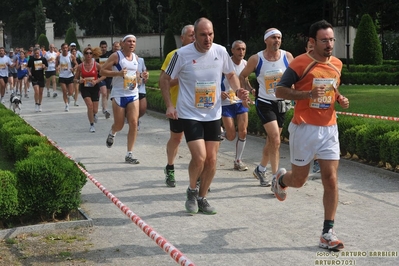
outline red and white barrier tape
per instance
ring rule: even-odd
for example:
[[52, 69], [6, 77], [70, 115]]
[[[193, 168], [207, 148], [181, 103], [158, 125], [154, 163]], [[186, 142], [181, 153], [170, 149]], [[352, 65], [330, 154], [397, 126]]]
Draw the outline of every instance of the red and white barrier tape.
[[[178, 263], [183, 266], [195, 266], [195, 264], [190, 260], [180, 251], [154, 230], [137, 215], [132, 211], [125, 205], [116, 197], [111, 193], [99, 182], [90, 174], [86, 170], [73, 160], [72, 156], [71, 156], [54, 142], [46, 136], [49, 142], [61, 152], [68, 158], [74, 161], [79, 168], [106, 196], [133, 222], [148, 236], [162, 249], [167, 253]], [[35, 128], [43, 137], [45, 135]]]
[[395, 121], [399, 121], [399, 119], [398, 117], [382, 116], [378, 115], [360, 114], [347, 112], [343, 112], [337, 111], [336, 113], [341, 115], [354, 116], [358, 117], [371, 118], [385, 120]]

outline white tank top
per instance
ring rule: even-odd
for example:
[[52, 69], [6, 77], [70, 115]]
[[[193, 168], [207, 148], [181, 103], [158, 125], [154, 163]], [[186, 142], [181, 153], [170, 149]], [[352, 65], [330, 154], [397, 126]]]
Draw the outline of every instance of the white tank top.
[[60, 54], [59, 63], [60, 68], [59, 77], [64, 78], [70, 78], [74, 76], [73, 72], [71, 71], [72, 67], [71, 60], [71, 55], [69, 54], [66, 56], [62, 56], [64, 55]]
[[268, 61], [263, 55], [263, 51], [257, 52], [258, 58], [258, 63], [255, 71], [257, 79], [259, 85], [258, 100], [265, 102], [272, 101], [283, 100], [275, 97], [275, 91], [277, 84], [281, 78], [289, 63], [286, 55], [286, 51], [280, 49], [280, 56], [279, 60], [275, 61]]
[[116, 97], [124, 97], [133, 96], [138, 97], [139, 90], [138, 89], [138, 77], [137, 73], [138, 69], [138, 63], [136, 54], [132, 53], [132, 60], [128, 60], [121, 51], [117, 51], [118, 59], [118, 64], [114, 65], [112, 68], [113, 71], [120, 71], [124, 68], [126, 68], [128, 73], [125, 77], [113, 77], [112, 82], [111, 98]]

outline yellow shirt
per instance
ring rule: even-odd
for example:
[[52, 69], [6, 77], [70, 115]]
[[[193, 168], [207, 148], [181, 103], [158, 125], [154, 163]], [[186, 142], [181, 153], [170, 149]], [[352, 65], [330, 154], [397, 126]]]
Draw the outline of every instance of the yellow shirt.
[[[170, 94], [172, 103], [175, 108], [176, 108], [176, 102], [177, 102], [179, 86], [177, 85], [170, 87]], [[166, 71], [167, 68], [169, 64], [171, 59], [177, 50], [176, 48], [175, 50], [171, 51], [167, 56], [164, 61], [163, 66], [162, 64], [161, 70]]]

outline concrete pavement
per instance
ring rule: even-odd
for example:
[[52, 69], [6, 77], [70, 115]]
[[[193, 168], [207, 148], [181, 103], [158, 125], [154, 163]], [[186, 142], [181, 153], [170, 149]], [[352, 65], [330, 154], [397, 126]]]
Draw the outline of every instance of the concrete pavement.
[[[250, 170], [244, 172], [232, 171], [235, 151], [235, 142], [222, 141], [219, 153], [216, 175], [207, 198], [211, 205], [217, 208], [218, 214], [209, 216], [201, 214], [191, 216], [186, 213], [184, 206], [188, 177], [187, 169], [190, 158], [190, 154], [183, 139], [175, 164], [177, 188], [170, 188], [165, 186], [163, 170], [166, 164], [165, 146], [169, 136], [169, 125], [164, 115], [149, 111], [141, 120], [141, 125], [133, 155], [141, 161], [138, 165], [125, 164], [127, 126], [116, 136], [114, 146], [109, 150], [104, 144], [113, 119], [106, 120], [100, 113], [95, 133], [90, 133], [84, 102], [79, 97], [80, 107], [71, 106], [69, 112], [65, 112], [60, 91], [56, 99], [44, 97], [41, 113], [35, 113], [32, 90], [29, 99], [23, 99], [22, 117], [55, 142], [77, 161], [83, 163], [90, 174], [135, 213], [197, 265], [335, 265], [395, 265], [399, 265], [399, 222], [399, 174], [342, 159], [339, 170], [340, 199], [335, 222], [335, 230], [345, 245], [344, 253], [330, 253], [317, 247], [323, 223], [322, 188], [320, 179], [310, 180], [300, 189], [289, 188], [287, 200], [282, 203], [275, 199], [269, 188], [261, 187], [251, 173], [260, 160], [265, 139], [249, 135], [243, 158]], [[85, 253], [86, 263], [93, 265], [177, 265], [175, 261], [161, 249], [117, 208], [92, 182], [88, 181], [82, 192], [82, 209], [93, 219], [94, 229], [89, 238], [94, 245]], [[282, 144], [280, 166], [290, 169], [288, 145]]]

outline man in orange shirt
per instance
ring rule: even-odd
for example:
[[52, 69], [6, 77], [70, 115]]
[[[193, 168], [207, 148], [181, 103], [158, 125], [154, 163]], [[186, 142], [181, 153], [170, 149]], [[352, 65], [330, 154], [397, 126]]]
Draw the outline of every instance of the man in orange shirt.
[[[272, 181], [272, 190], [278, 200], [282, 201], [286, 199], [288, 187], [300, 188], [307, 180], [312, 159], [317, 156], [321, 170], [321, 177], [324, 190], [323, 202], [324, 206], [324, 221], [322, 234], [320, 238], [319, 247], [333, 250], [339, 250], [344, 248], [343, 244], [337, 237], [333, 229], [335, 216], [338, 203], [338, 182], [337, 171], [339, 163], [340, 155], [336, 114], [334, 106], [335, 102], [339, 103], [342, 108], [349, 108], [349, 100], [338, 92], [342, 67], [342, 62], [332, 55], [335, 39], [332, 25], [323, 19], [311, 25], [309, 33], [310, 42], [313, 46], [313, 50], [295, 58], [284, 73], [276, 89], [276, 97], [292, 100], [295, 100], [294, 115], [289, 127], [290, 139], [290, 150], [292, 170], [288, 172], [283, 168], [279, 169]], [[293, 84], [296, 89], [291, 89]]]

